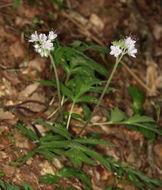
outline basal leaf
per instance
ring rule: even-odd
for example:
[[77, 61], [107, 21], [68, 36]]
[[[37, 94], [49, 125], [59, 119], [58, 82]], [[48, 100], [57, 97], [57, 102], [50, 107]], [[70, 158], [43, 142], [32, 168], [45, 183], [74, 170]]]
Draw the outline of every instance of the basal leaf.
[[47, 174], [45, 175], [40, 178], [40, 182], [42, 182], [46, 184], [52, 184], [60, 182], [59, 181], [57, 176], [51, 174]]
[[56, 133], [57, 133], [68, 139], [71, 139], [71, 135], [70, 134], [66, 128], [59, 124], [57, 124], [54, 126], [50, 125], [50, 124], [45, 122], [41, 120], [36, 119], [35, 122], [40, 123], [42, 125], [46, 126], [47, 127]]
[[16, 127], [22, 131], [31, 141], [34, 141], [39, 140], [38, 136], [34, 133], [35, 132], [30, 129], [26, 128], [26, 126], [24, 124], [18, 123], [17, 122]]
[[85, 146], [84, 146], [80, 144], [76, 143], [74, 144], [70, 144], [71, 147], [78, 149], [82, 151], [92, 158], [98, 161], [102, 164], [108, 169], [111, 170], [111, 168], [109, 164], [106, 160], [107, 159], [104, 159], [101, 155], [90, 149]]
[[75, 165], [73, 166], [80, 166], [82, 165], [82, 161], [83, 162], [93, 165], [95, 165], [97, 164], [93, 161], [83, 152], [82, 151], [75, 148], [73, 148], [69, 149], [69, 150], [65, 152], [65, 155], [70, 158], [71, 162]]
[[77, 177], [91, 188], [92, 188], [92, 186], [90, 178], [83, 172], [78, 170], [78, 169], [71, 167], [65, 167], [63, 168], [58, 172], [58, 176], [61, 177], [71, 178], [76, 176]]

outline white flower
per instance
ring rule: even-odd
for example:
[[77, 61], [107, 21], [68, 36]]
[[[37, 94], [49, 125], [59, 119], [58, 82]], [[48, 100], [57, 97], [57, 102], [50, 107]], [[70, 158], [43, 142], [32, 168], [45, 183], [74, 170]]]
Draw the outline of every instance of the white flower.
[[56, 35], [53, 31], [50, 31], [48, 37], [48, 39], [52, 41], [53, 40], [57, 37], [57, 33]]
[[38, 43], [37, 45], [36, 43], [34, 46], [35, 49], [38, 49], [39, 47]]
[[128, 49], [128, 54], [133, 57], [137, 57], [134, 55], [137, 53], [137, 49], [133, 46]]
[[50, 40], [46, 40], [48, 41], [44, 41], [42, 47], [42, 48], [50, 51], [52, 49], [53, 45], [53, 42], [52, 44]]
[[41, 53], [42, 51], [41, 47], [40, 49], [39, 47], [37, 50], [38, 53]]
[[41, 33], [39, 36], [40, 41], [42, 41], [43, 42], [47, 40], [47, 36], [46, 35]]
[[121, 51], [120, 46], [116, 45], [118, 46], [112, 46], [110, 47], [111, 51], [110, 54], [116, 56], [114, 57], [118, 57], [122, 52], [122, 49]]
[[57, 37], [57, 33], [56, 35], [53, 31], [50, 31], [48, 36], [47, 38], [46, 34], [42, 34], [44, 33], [39, 34], [39, 37], [36, 31], [35, 33], [31, 35], [29, 42], [34, 42], [34, 45], [33, 45], [35, 49], [35, 51], [41, 55], [43, 57], [48, 57], [50, 53], [51, 50], [55, 50], [54, 49], [52, 41]]
[[131, 39], [131, 37], [127, 37], [125, 40], [125, 45], [128, 49], [132, 47], [133, 46], [134, 47], [135, 46], [135, 42], [137, 41]]
[[31, 35], [29, 42], [36, 42], [38, 39], [38, 35], [36, 30], [35, 33]]
[[125, 47], [127, 48], [127, 52], [130, 56], [135, 57], [136, 57], [135, 54], [137, 53], [137, 49], [135, 47], [135, 43], [136, 41], [131, 39], [131, 37], [127, 37], [125, 40]]

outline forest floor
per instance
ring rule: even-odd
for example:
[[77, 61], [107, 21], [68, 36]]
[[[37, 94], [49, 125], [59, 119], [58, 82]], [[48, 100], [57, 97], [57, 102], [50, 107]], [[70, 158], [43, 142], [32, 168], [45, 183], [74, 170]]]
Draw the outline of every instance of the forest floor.
[[[125, 111], [128, 115], [132, 115], [132, 110], [130, 107], [132, 100], [128, 92], [128, 86], [134, 85], [145, 92], [146, 99], [143, 106], [146, 114], [156, 119], [158, 112], [155, 108], [155, 104], [162, 108], [162, 99], [161, 95], [162, 89], [162, 4], [161, 0], [120, 0], [116, 1], [112, 0], [86, 0], [78, 1], [74, 0], [58, 1], [60, 4], [51, 2], [58, 2], [53, 0], [22, 0], [18, 5], [12, 3], [20, 1], [0, 0], [0, 95], [1, 105], [7, 106], [15, 105], [30, 100], [35, 100], [47, 104], [50, 100], [55, 90], [41, 85], [33, 80], [49, 79], [50, 73], [50, 60], [47, 58], [41, 58], [33, 49], [26, 36], [35, 31], [46, 33], [51, 29], [54, 29], [58, 35], [58, 39], [61, 44], [67, 46], [75, 40], [79, 40], [88, 43], [92, 43], [110, 48], [112, 41], [131, 35], [137, 42], [138, 53], [135, 60], [126, 58], [118, 69], [113, 79], [112, 84], [117, 90], [110, 94], [106, 94], [103, 101], [104, 105], [110, 110], [116, 106]], [[28, 153], [34, 149], [36, 145], [24, 136], [15, 126], [18, 121], [27, 122], [30, 120], [27, 115], [24, 119], [21, 114], [15, 114], [10, 111], [4, 111], [2, 106], [0, 108], [0, 178], [8, 183], [18, 185], [22, 182], [29, 184], [36, 190], [51, 190], [59, 186], [56, 184], [51, 185], [38, 182], [41, 176], [49, 173], [53, 174], [50, 163], [41, 155], [37, 154], [22, 165], [18, 167], [13, 164], [19, 161]], [[133, 164], [148, 176], [162, 180], [162, 139], [157, 135], [156, 139], [152, 141], [144, 137], [140, 132], [127, 129], [125, 126], [102, 126], [98, 127], [88, 128], [89, 132], [95, 132], [100, 134], [103, 140], [117, 144], [117, 147], [104, 147], [97, 146], [95, 151], [115, 157], [116, 161], [121, 160]], [[83, 169], [91, 179], [94, 190], [102, 190], [109, 185], [114, 186], [128, 190], [134, 190], [139, 189], [131, 183], [127, 182], [117, 182], [115, 175], [100, 165], [96, 166], [92, 166], [85, 164]], [[83, 189], [82, 183], [76, 178], [62, 178], [61, 184], [65, 187], [74, 187], [78, 189]], [[110, 72], [115, 59], [107, 53], [106, 58], [106, 67]], [[56, 171], [60, 169], [65, 163], [61, 163], [58, 159], [54, 159], [52, 164]], [[93, 119], [95, 121], [104, 121], [102, 112], [97, 112]], [[91, 52], [87, 52], [89, 56], [93, 56], [94, 59], [102, 64], [105, 64], [101, 58]], [[30, 108], [34, 109], [39, 112], [41, 105], [30, 102]], [[50, 113], [50, 108], [39, 118], [46, 119]], [[162, 113], [159, 117], [158, 125], [162, 130]], [[61, 76], [65, 73], [58, 67], [58, 72]], [[78, 113], [82, 111], [79, 106], [75, 108]], [[40, 125], [39, 131], [43, 130]]]

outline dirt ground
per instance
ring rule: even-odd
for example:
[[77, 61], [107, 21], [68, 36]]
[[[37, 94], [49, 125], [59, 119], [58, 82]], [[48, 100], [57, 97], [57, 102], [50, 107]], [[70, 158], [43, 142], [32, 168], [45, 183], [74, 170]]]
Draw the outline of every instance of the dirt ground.
[[[125, 111], [129, 115], [133, 114], [130, 108], [131, 100], [127, 88], [130, 85], [135, 85], [145, 92], [147, 97], [144, 106], [146, 115], [156, 118], [156, 110], [152, 104], [155, 102], [162, 108], [162, 18], [162, 0], [120, 0], [116, 1], [112, 0], [66, 0], [59, 4], [52, 3], [52, 0], [21, 0], [18, 7], [13, 6], [13, 0], [0, 0], [0, 101], [1, 105], [0, 110], [0, 179], [12, 184], [19, 185], [22, 181], [32, 186], [34, 190], [51, 190], [59, 186], [58, 184], [50, 185], [39, 182], [41, 176], [48, 173], [55, 174], [51, 167], [54, 167], [56, 171], [63, 167], [64, 163], [62, 163], [58, 160], [53, 160], [52, 165], [41, 155], [36, 155], [30, 159], [23, 165], [16, 167], [13, 163], [19, 161], [36, 146], [25, 137], [14, 127], [18, 120], [28, 122], [29, 118], [23, 118], [18, 114], [14, 114], [9, 111], [4, 112], [2, 105], [8, 106], [13, 105], [30, 100], [35, 100], [46, 104], [51, 98], [54, 91], [37, 83], [33, 80], [49, 79], [50, 74], [50, 60], [47, 58], [41, 58], [33, 49], [26, 36], [34, 31], [47, 33], [51, 28], [57, 32], [59, 42], [64, 45], [68, 45], [75, 40], [79, 40], [88, 43], [92, 42], [101, 46], [110, 47], [112, 41], [131, 35], [137, 40], [138, 53], [136, 59], [124, 59], [121, 65], [115, 75], [112, 85], [119, 90], [112, 93], [111, 96], [106, 95], [103, 101], [109, 110], [117, 106]], [[154, 143], [147, 139], [140, 133], [136, 131], [132, 131], [123, 126], [118, 126], [108, 127], [102, 126], [88, 129], [101, 134], [103, 140], [117, 144], [119, 147], [108, 147], [104, 148], [99, 146], [95, 149], [100, 153], [110, 155], [114, 157], [116, 161], [120, 159], [125, 162], [129, 162], [133, 164], [147, 175], [162, 180], [162, 139], [158, 135]], [[96, 167], [84, 164], [83, 169], [91, 179], [94, 190], [102, 190], [109, 185], [116, 186], [116, 179], [113, 173], [110, 172], [100, 165]], [[77, 178], [69, 179], [63, 178], [61, 182], [65, 187], [74, 187], [78, 189], [83, 189], [82, 183]], [[118, 184], [118, 188], [123, 188], [127, 190], [134, 190], [139, 189], [132, 184], [123, 182]], [[114, 60], [112, 56], [106, 55], [106, 67], [111, 71]], [[31, 102], [29, 106], [38, 111], [40, 110], [42, 105]], [[103, 121], [102, 113], [97, 113], [92, 120], [96, 121]], [[46, 119], [50, 113], [48, 109], [41, 118]], [[102, 64], [105, 63], [97, 56], [94, 58]], [[159, 118], [159, 128], [162, 128], [162, 117]], [[58, 74], [63, 75], [62, 69], [58, 68]], [[80, 111], [78, 106], [75, 111]], [[40, 127], [42, 134], [44, 129]]]

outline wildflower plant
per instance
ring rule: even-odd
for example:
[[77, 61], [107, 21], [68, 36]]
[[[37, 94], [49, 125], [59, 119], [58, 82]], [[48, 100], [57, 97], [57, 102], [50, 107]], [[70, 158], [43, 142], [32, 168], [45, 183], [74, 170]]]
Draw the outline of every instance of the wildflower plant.
[[[94, 126], [95, 125], [125, 125], [129, 128], [139, 130], [148, 138], [148, 131], [154, 134], [154, 138], [157, 134], [161, 135], [162, 131], [158, 130], [155, 120], [145, 115], [140, 115], [138, 111], [131, 117], [129, 117], [117, 107], [111, 110], [110, 113], [106, 113], [107, 121], [103, 123], [94, 123], [90, 120], [95, 114], [100, 105], [105, 94], [113, 89], [110, 84], [121, 60], [125, 54], [134, 58], [136, 57], [137, 50], [135, 46], [136, 41], [129, 37], [113, 42], [110, 48], [110, 55], [115, 56], [115, 63], [111, 73], [107, 80], [101, 80], [96, 73], [106, 78], [108, 75], [107, 69], [103, 66], [99, 64], [84, 54], [86, 50], [91, 49], [96, 51], [103, 55], [108, 54], [108, 48], [104, 48], [96, 45], [88, 45], [82, 42], [78, 41], [73, 42], [70, 47], [60, 45], [58, 41], [56, 43], [57, 34], [51, 30], [48, 34], [39, 34], [36, 32], [31, 35], [29, 42], [34, 43], [34, 50], [43, 57], [50, 57], [51, 63], [54, 69], [56, 81], [44, 80], [39, 81], [42, 85], [51, 86], [57, 86], [58, 97], [59, 103], [59, 107], [48, 117], [47, 121], [35, 119], [32, 124], [38, 123], [48, 128], [51, 131], [42, 137], [37, 137], [35, 133], [20, 123], [17, 124], [17, 128], [21, 130], [32, 140], [38, 142], [38, 146], [34, 151], [29, 153], [22, 161], [21, 164], [25, 162], [36, 153], [43, 154], [46, 159], [50, 161], [55, 157], [63, 155], [68, 158], [74, 167], [64, 168], [55, 176], [47, 175], [42, 178], [41, 181], [47, 182], [49, 178], [58, 183], [59, 177], [71, 177], [76, 176], [85, 183], [85, 189], [92, 189], [92, 185], [90, 179], [81, 171], [75, 168], [85, 163], [95, 165], [96, 165], [95, 160], [104, 165], [108, 170], [117, 172], [118, 168], [121, 170], [123, 164], [117, 163], [102, 156], [91, 149], [93, 147], [99, 144], [110, 146], [116, 146], [109, 142], [102, 141], [95, 136], [91, 137], [88, 136], [83, 138], [81, 135], [88, 125]], [[146, 177], [144, 174], [130, 168], [123, 168], [122, 171], [126, 173], [131, 180], [141, 189], [145, 189], [145, 187], [154, 187], [162, 185], [160, 181], [156, 179]], [[71, 121], [73, 119], [81, 123], [81, 130], [75, 135], [70, 133]], [[82, 106], [84, 115], [77, 114], [73, 112], [75, 104], [79, 104]], [[64, 71], [66, 76], [64, 80], [58, 77], [57, 68], [60, 64]], [[67, 113], [64, 108], [66, 102], [71, 103], [70, 111]], [[95, 105], [92, 112], [89, 106], [91, 104]], [[136, 97], [134, 100], [134, 104], [138, 101]], [[142, 107], [143, 100], [139, 102]], [[141, 185], [144, 180], [145, 186]], [[48, 122], [49, 118], [52, 123]], [[99, 97], [94, 95], [99, 94]]]

